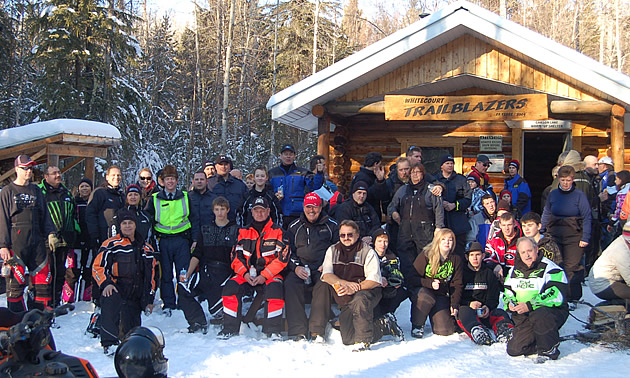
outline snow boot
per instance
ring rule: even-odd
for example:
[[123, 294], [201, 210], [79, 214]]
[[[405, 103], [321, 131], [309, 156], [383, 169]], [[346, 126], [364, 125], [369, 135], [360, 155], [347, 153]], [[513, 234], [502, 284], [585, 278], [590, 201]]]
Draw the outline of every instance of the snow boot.
[[500, 342], [505, 342], [507, 343], [512, 337], [513, 330], [513, 326], [508, 322], [506, 321], [502, 321], [504, 322], [497, 323], [496, 326], [496, 333], [497, 341]]
[[416, 325], [412, 326], [411, 335], [414, 338], [423, 338], [424, 334], [424, 326], [414, 326]]
[[549, 350], [543, 352], [539, 352], [537, 358], [536, 357], [535, 363], [540, 364], [544, 363], [549, 360], [557, 360], [559, 356], [560, 352], [558, 348], [559, 344], [559, 343], [555, 345]]
[[491, 345], [492, 343], [492, 339], [490, 335], [490, 334], [486, 328], [480, 325], [476, 325], [478, 326], [474, 326], [471, 330], [471, 335], [474, 342], [479, 345]]
[[395, 341], [404, 341], [404, 334], [402, 330], [397, 323], [397, 319], [393, 313], [387, 313], [377, 320], [377, 324], [381, 331], [383, 336], [392, 336]]
[[227, 340], [233, 337], [238, 335], [238, 333], [232, 332], [225, 329], [223, 329], [218, 333], [217, 338], [218, 339], [223, 340]]
[[195, 323], [188, 327], [188, 333], [196, 333], [200, 332], [205, 335], [205, 333], [206, 335], [208, 330], [208, 326], [207, 324], [203, 324]]
[[90, 320], [88, 326], [86, 330], [86, 334], [91, 334], [93, 338], [97, 338], [100, 337], [101, 323], [100, 316], [100, 312], [96, 312], [91, 315]]
[[360, 352], [370, 350], [370, 343], [364, 342], [358, 342], [360, 343], [355, 343], [352, 347], [352, 352]]
[[276, 332], [272, 332], [272, 333], [267, 334], [267, 338], [271, 341], [283, 341], [283, 337], [280, 333]]

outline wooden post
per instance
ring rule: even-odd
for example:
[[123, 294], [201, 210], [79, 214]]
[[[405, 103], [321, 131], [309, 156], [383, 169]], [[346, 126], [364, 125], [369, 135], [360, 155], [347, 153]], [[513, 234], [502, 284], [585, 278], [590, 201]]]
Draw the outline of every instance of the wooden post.
[[48, 153], [47, 158], [47, 163], [49, 167], [52, 166], [59, 167], [59, 155], [55, 154]]
[[615, 171], [619, 171], [624, 170], [624, 125], [623, 118], [619, 118], [611, 115], [611, 139], [612, 157], [614, 165]]
[[326, 169], [328, 174], [328, 168], [331, 164], [329, 156], [329, 151], [330, 129], [330, 118], [326, 116], [322, 118], [318, 118], [318, 144], [317, 153], [325, 157], [326, 163]]
[[582, 142], [583, 130], [583, 126], [578, 124], [572, 123], [572, 139], [571, 143], [572, 149], [573, 149], [579, 152], [582, 152]]
[[518, 160], [521, 164], [521, 174], [523, 171], [523, 162], [524, 164], [523, 157], [523, 132], [521, 128], [512, 128], [512, 159]]
[[85, 158], [85, 168], [84, 177], [88, 178], [93, 181], [95, 188], [97, 184], [97, 183], [94, 182], [95, 176], [95, 162], [93, 157], [87, 157], [89, 158]]

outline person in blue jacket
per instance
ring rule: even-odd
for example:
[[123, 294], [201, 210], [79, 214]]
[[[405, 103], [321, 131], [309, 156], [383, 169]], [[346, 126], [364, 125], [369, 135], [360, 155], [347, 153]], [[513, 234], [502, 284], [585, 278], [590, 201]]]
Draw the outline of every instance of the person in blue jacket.
[[509, 176], [505, 181], [504, 189], [510, 191], [512, 195], [512, 204], [517, 207], [521, 214], [525, 214], [531, 211], [531, 192], [528, 184], [518, 173], [520, 167], [520, 163], [518, 160], [512, 159], [508, 165], [507, 172]]
[[291, 222], [299, 217], [303, 211], [303, 202], [305, 194], [319, 189], [323, 183], [323, 174], [324, 168], [323, 164], [318, 164], [315, 173], [311, 172], [304, 168], [298, 167], [295, 163], [296, 154], [295, 149], [292, 145], [287, 144], [282, 147], [280, 156], [281, 164], [269, 171], [270, 181], [274, 192], [281, 202], [283, 215], [283, 224], [286, 228]]

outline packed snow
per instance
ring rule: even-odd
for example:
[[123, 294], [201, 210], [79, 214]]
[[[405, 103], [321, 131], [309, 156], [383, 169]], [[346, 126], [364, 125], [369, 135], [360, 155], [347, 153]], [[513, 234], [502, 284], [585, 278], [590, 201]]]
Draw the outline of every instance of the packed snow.
[[121, 135], [118, 129], [110, 124], [94, 121], [74, 119], [53, 119], [55, 120], [44, 121], [7, 129], [0, 130], [0, 149], [2, 149], [61, 134], [68, 134], [109, 138], [116, 139], [120, 139]]
[[[259, 329], [242, 326], [241, 335], [226, 341], [217, 339], [218, 326], [211, 327], [207, 335], [186, 333], [187, 324], [181, 311], [174, 311], [171, 318], [164, 317], [159, 310], [149, 316], [142, 315], [143, 325], [160, 327], [165, 337], [165, 355], [169, 360], [169, 377], [243, 376], [248, 377], [291, 377], [297, 374], [310, 377], [349, 376], [411, 376], [415, 377], [428, 376], [516, 376], [627, 377], [626, 367], [630, 365], [630, 354], [626, 351], [615, 351], [600, 345], [584, 344], [572, 340], [562, 342], [560, 359], [536, 365], [531, 357], [509, 357], [505, 351], [505, 344], [496, 343], [491, 346], [477, 346], [464, 334], [457, 334], [446, 337], [427, 332], [424, 339], [412, 339], [409, 332], [411, 328], [409, 319], [410, 301], [405, 301], [396, 313], [399, 323], [405, 332], [405, 341], [399, 343], [388, 341], [376, 343], [370, 351], [355, 353], [342, 344], [339, 331], [330, 331], [328, 343], [323, 345], [306, 342], [275, 342], [264, 339]], [[101, 377], [116, 376], [113, 358], [103, 355], [99, 340], [84, 333], [93, 308], [89, 303], [79, 302], [74, 312], [56, 319], [60, 328], [52, 329], [58, 349], [68, 354], [88, 359]], [[570, 335], [582, 329], [582, 324], [570, 316], [561, 331], [562, 336]], [[583, 321], [587, 318], [589, 307], [581, 303], [572, 314]], [[585, 288], [585, 301], [595, 304], [600, 301]], [[1, 295], [0, 305], [6, 305], [6, 296]]]

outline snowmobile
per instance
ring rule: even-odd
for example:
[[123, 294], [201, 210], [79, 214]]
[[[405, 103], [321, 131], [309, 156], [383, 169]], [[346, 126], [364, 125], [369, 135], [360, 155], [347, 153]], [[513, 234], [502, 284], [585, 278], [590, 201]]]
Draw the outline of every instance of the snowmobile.
[[72, 304], [66, 304], [55, 309], [37, 310], [32, 310], [25, 314], [20, 322], [7, 329], [0, 329], [0, 376], [13, 377], [28, 377], [32, 376], [45, 377], [98, 377], [96, 371], [88, 361], [77, 357], [67, 355], [55, 350], [55, 343], [50, 328], [56, 316], [64, 315], [75, 308]]

